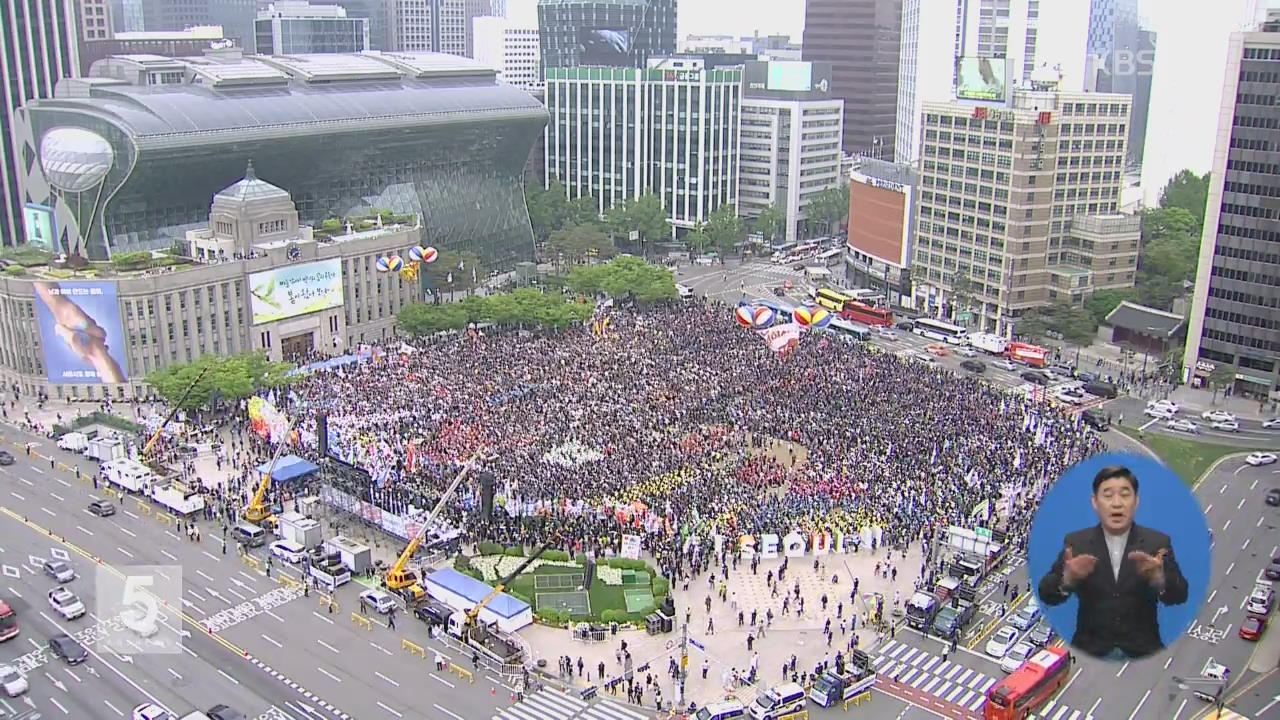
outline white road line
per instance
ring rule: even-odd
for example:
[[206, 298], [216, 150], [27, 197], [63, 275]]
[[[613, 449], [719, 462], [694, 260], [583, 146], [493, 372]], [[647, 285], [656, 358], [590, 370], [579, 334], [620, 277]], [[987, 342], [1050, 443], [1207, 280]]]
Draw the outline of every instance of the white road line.
[[178, 558], [167, 551], [168, 550], [161, 549], [160, 552], [170, 559], [174, 561], [178, 561]]
[[61, 478], [54, 478], [65, 487], [70, 487], [73, 485], [67, 481]]
[[318, 613], [312, 610], [312, 614], [317, 618], [332, 625], [333, 621]]
[[1259, 517], [1255, 525], [1255, 527], [1260, 527], [1264, 519], [1263, 517]]
[[83, 682], [83, 680], [76, 675], [70, 668], [64, 668], [64, 671], [78, 683]]
[[1206, 602], [1211, 604], [1218, 591], [1216, 588], [1210, 595], [1207, 600]]
[[243, 601], [247, 601], [248, 597], [244, 595], [231, 588], [226, 588], [224, 591], [232, 594]]
[[1173, 657], [1171, 655], [1166, 661], [1166, 662], [1163, 668], [1167, 670], [1172, 661]]
[[243, 571], [236, 571], [241, 575], [246, 578], [252, 581], [257, 581], [259, 578], [253, 576], [248, 574]]
[[317, 643], [328, 649], [336, 654], [340, 652], [335, 648], [322, 640], [317, 639]]
[[1086, 712], [1086, 717], [1092, 717], [1093, 713], [1101, 702], [1101, 696], [1095, 700], [1089, 711]]
[[1229, 526], [1231, 523], [1231, 519], [1228, 519], [1224, 524], [1222, 529], [1225, 531]]
[[451, 682], [447, 681], [433, 673], [429, 675], [434, 679], [451, 688], [453, 688], [456, 686]]
[[55, 493], [49, 492], [50, 496], [60, 502], [66, 502], [64, 498]]
[[1227, 485], [1225, 483], [1221, 486], [1220, 490], [1220, 494], [1226, 493], [1225, 492], [1227, 488]]
[[56, 517], [56, 513], [42, 506], [41, 510], [51, 517]]
[[31, 481], [25, 478], [20, 477], [19, 480], [30, 487], [35, 487], [35, 484]]
[[45, 472], [38, 468], [34, 467], [30, 468], [30, 469], [39, 474], [45, 474], [43, 473]]
[[179, 680], [183, 679], [181, 675], [171, 668], [167, 668], [168, 672], [177, 679]]
[[1250, 490], [1254, 490], [1259, 481], [1260, 480], [1256, 479], [1251, 483]]
[[117, 550], [126, 556], [130, 558], [134, 557], [131, 553], [126, 550], [122, 548], [118, 547]]
[[81, 526], [77, 525], [76, 528], [77, 529], [86, 534], [90, 536], [94, 536], [94, 533], [86, 529]]
[[175, 534], [167, 530], [163, 531], [168, 535], [175, 540], [180, 540], [180, 538]]
[[212, 577], [206, 573], [201, 570], [196, 569], [198, 574], [207, 580], [211, 582], [216, 582], [215, 578]]
[[1183, 710], [1184, 710], [1188, 700], [1184, 698], [1178, 709], [1175, 713], [1172, 720], [1177, 720]]
[[266, 635], [262, 633], [261, 637], [265, 640], [274, 645], [278, 648], [282, 648], [283, 647], [280, 643]]
[[1246, 502], [1246, 498], [1242, 498], [1237, 506], [1237, 510], [1241, 509], [1245, 503]]
[[48, 697], [49, 701], [53, 703], [57, 707], [65, 714], [69, 714], [69, 712], [56, 698], [52, 697]]
[[12, 496], [16, 499], [20, 501], [24, 501], [27, 499], [26, 498], [18, 494], [11, 491], [10, 494]]
[[264, 614], [268, 615], [273, 618], [283, 623], [285, 621], [280, 617], [270, 610], [264, 610]]
[[202, 602], [207, 602], [208, 600], [195, 592], [195, 591], [188, 589], [187, 592], [198, 600]]
[[185, 652], [195, 659], [199, 657], [195, 652], [191, 650], [184, 644], [180, 644], [180, 646], [183, 650]]
[[1225, 575], [1230, 575], [1233, 569], [1234, 569], [1235, 564], [1233, 561], [1228, 567], [1226, 571]]
[[228, 674], [220, 668], [216, 669], [221, 675], [235, 684], [239, 685], [241, 683], [233, 677]]
[[[11, 594], [21, 599], [22, 595], [20, 594], [15, 590], [11, 587], [7, 588]], [[31, 638], [27, 639], [31, 640]], [[38, 644], [37, 647], [39, 647]]]
[[385, 704], [380, 701], [377, 701], [377, 705], [388, 712], [398, 717], [404, 717], [401, 713], [391, 708]]
[[1129, 662], [1125, 662], [1116, 674], [1117, 678], [1121, 676], [1130, 664]]
[[389, 656], [394, 654], [379, 645], [370, 641], [371, 646], [379, 650], [385, 654]]
[[329, 672], [323, 667], [318, 667], [317, 669], [324, 674], [336, 682], [341, 682], [341, 679]]
[[376, 670], [374, 674], [395, 687], [399, 687], [400, 685], [399, 683], [389, 678], [377, 671]]
[[1211, 511], [1213, 507], [1213, 506], [1212, 502], [1206, 507], [1205, 512], [1207, 516]]
[[220, 562], [221, 558], [216, 556], [212, 554], [207, 551], [202, 550], [203, 554], [204, 554], [212, 560]]
[[117, 708], [108, 700], [104, 699], [103, 702], [104, 704], [118, 715], [124, 718], [124, 712]]
[[434, 707], [438, 710], [445, 713], [450, 716], [456, 720], [464, 720], [462, 717], [444, 708], [438, 704], [434, 704]]
[[1246, 539], [1242, 546], [1241, 551], [1246, 550], [1250, 542], [1250, 539]]
[[134, 519], [138, 519], [138, 516], [132, 512], [127, 510], [123, 510], [123, 513], [130, 517]]
[[119, 527], [118, 529], [131, 537], [136, 538], [136, 534], [130, 530], [123, 527]]
[[1151, 689], [1148, 689], [1143, 696], [1127, 720], [1134, 720], [1135, 717], [1137, 717], [1143, 705], [1151, 693]]

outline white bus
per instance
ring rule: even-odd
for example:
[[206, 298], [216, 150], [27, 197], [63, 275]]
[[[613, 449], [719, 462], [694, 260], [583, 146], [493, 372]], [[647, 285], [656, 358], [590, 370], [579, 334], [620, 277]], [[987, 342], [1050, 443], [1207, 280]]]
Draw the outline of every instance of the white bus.
[[913, 321], [913, 332], [921, 336], [954, 345], [963, 345], [966, 340], [967, 332], [965, 328], [939, 320], [927, 318], [921, 318]]
[[869, 341], [871, 336], [870, 328], [864, 325], [849, 322], [839, 318], [834, 318], [828, 326], [827, 331], [837, 336], [850, 340], [865, 342]]
[[818, 263], [827, 267], [837, 266], [843, 262], [844, 249], [840, 248], [836, 248], [821, 252], [817, 257]]

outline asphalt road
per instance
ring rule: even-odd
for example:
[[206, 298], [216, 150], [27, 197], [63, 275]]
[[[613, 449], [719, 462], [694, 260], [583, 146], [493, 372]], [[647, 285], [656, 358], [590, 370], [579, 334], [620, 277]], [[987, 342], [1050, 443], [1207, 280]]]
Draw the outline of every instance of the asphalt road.
[[1261, 426], [1262, 420], [1239, 418], [1240, 430], [1235, 432], [1214, 429], [1209, 426], [1209, 422], [1201, 419], [1198, 412], [1183, 410], [1177, 417], [1191, 420], [1199, 425], [1199, 432], [1193, 436], [1178, 431], [1168, 430], [1165, 426], [1165, 421], [1153, 419], [1143, 414], [1147, 400], [1126, 396], [1106, 402], [1106, 409], [1114, 416], [1123, 415], [1125, 425], [1129, 427], [1143, 427], [1146, 432], [1162, 434], [1175, 437], [1190, 438], [1203, 442], [1252, 449], [1265, 449], [1274, 450], [1280, 446], [1280, 429], [1266, 429]]

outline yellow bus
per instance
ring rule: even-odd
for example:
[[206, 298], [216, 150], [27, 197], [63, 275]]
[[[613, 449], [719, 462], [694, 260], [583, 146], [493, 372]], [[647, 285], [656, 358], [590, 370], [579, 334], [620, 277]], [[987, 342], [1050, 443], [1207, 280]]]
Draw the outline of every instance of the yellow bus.
[[838, 313], [844, 309], [846, 303], [853, 299], [852, 298], [835, 290], [827, 288], [820, 288], [815, 295], [815, 300], [819, 305], [832, 311]]

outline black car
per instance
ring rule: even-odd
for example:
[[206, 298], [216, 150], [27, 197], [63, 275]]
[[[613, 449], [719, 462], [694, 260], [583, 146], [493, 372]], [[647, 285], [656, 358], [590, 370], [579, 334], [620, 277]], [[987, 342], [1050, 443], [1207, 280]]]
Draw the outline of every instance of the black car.
[[246, 716], [241, 712], [223, 704], [219, 704], [210, 708], [206, 714], [212, 720], [246, 720]]
[[62, 659], [69, 665], [76, 665], [85, 662], [88, 658], [88, 652], [85, 647], [69, 635], [59, 634], [50, 639], [49, 644], [50, 649], [55, 656]]
[[454, 613], [452, 608], [441, 603], [433, 602], [429, 602], [415, 608], [414, 613], [418, 619], [430, 625], [447, 625], [450, 616]]
[[1280, 556], [1276, 556], [1272, 561], [1264, 570], [1265, 577], [1269, 580], [1280, 580]]
[[1020, 374], [1021, 379], [1032, 384], [1043, 386], [1047, 386], [1050, 381], [1044, 374], [1036, 371], [1025, 371]]
[[15, 464], [15, 457], [9, 452], [4, 450], [0, 450], [0, 466], [9, 466]]
[[1110, 423], [1105, 413], [1095, 409], [1091, 409], [1082, 413], [1082, 419], [1085, 424], [1098, 431], [1106, 431], [1109, 427]]
[[88, 511], [95, 516], [104, 517], [114, 515], [116, 511], [116, 507], [112, 502], [105, 500], [94, 500], [88, 506]]
[[1280, 506], [1280, 488], [1272, 488], [1266, 493], [1265, 500], [1266, 504], [1270, 506]]
[[970, 372], [980, 374], [985, 372], [987, 366], [983, 362], [971, 359], [968, 359], [961, 362], [960, 366], [964, 369]]
[[914, 328], [914, 322], [908, 320], [898, 322], [895, 326], [897, 329], [905, 331], [912, 331]]

